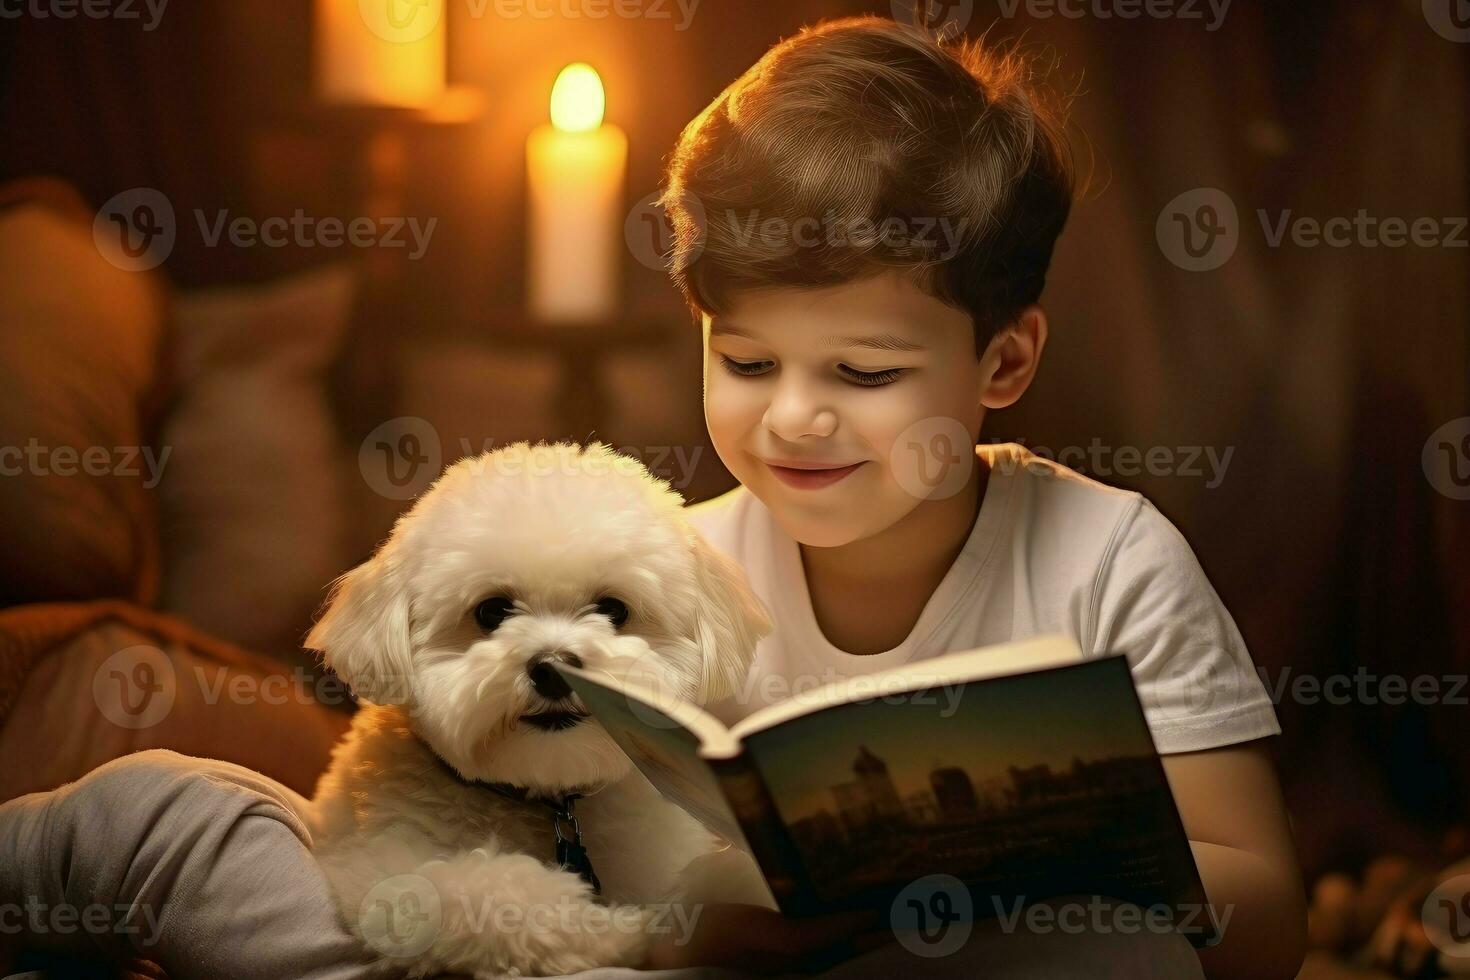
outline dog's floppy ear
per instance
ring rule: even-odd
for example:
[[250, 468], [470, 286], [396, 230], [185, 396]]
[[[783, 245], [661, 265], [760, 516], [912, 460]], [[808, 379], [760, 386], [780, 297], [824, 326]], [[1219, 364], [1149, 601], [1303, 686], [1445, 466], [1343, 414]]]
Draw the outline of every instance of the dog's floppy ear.
[[757, 642], [772, 631], [772, 623], [766, 607], [750, 588], [743, 571], [734, 561], [712, 546], [696, 530], [694, 534], [696, 583], [695, 637], [704, 654], [700, 694], [706, 702], [717, 701], [737, 691], [743, 682], [753, 658]]
[[323, 659], [360, 698], [379, 704], [406, 704], [411, 694], [412, 670], [410, 600], [390, 541], [373, 557], [335, 580], [323, 614], [308, 634], [304, 647], [322, 652]]

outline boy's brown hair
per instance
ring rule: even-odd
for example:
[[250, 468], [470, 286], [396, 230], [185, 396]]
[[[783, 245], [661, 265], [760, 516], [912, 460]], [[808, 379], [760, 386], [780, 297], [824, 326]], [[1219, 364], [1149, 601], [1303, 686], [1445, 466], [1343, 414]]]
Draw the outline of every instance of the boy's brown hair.
[[972, 315], [978, 357], [993, 336], [1040, 296], [1053, 247], [1070, 211], [1074, 179], [1062, 111], [1045, 103], [1029, 62], [1012, 48], [1002, 53], [965, 40], [953, 41], [875, 15], [820, 22], [775, 45], [685, 128], [672, 154], [660, 200], [675, 229], [670, 272], [696, 317], [725, 310], [732, 290], [782, 286], [820, 286], [852, 281], [888, 268], [903, 269], [928, 293]]

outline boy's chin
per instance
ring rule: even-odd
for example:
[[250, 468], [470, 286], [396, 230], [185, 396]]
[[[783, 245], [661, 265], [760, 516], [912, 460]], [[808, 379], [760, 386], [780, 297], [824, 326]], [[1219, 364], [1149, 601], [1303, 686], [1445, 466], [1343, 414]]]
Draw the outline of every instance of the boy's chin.
[[[875, 513], [871, 511], [852, 516], [833, 513], [831, 509], [823, 510], [816, 505], [809, 509], [791, 506], [785, 501], [771, 501], [767, 506], [784, 532], [799, 544], [814, 548], [834, 548], [844, 546], [871, 536], [875, 532], [874, 523]], [[878, 529], [889, 525], [881, 524]]]

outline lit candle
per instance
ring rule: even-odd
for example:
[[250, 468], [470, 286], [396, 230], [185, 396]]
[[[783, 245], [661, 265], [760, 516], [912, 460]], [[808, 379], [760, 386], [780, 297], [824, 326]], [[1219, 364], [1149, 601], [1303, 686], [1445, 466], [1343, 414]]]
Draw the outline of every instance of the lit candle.
[[528, 302], [533, 320], [555, 323], [604, 321], [615, 315], [618, 306], [624, 181], [627, 155], [627, 136], [616, 126], [603, 123], [604, 93], [600, 78], [588, 64], [578, 63], [565, 67], [556, 78], [551, 97], [551, 124], [537, 127], [527, 143], [529, 211]]
[[420, 108], [431, 106], [443, 96], [445, 88], [446, 34], [443, 0], [315, 0], [315, 45], [316, 91], [321, 100], [332, 103], [383, 105]]

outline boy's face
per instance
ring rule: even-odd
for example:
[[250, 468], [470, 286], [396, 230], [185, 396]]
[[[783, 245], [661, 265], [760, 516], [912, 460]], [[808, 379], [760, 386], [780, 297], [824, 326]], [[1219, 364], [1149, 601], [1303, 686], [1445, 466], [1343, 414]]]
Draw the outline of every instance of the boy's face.
[[[784, 287], [736, 293], [725, 316], [704, 317], [704, 406], [707, 425], [717, 454], [733, 475], [765, 504], [785, 531], [802, 544], [834, 548], [887, 529], [925, 501], [925, 482], [915, 480], [919, 466], [959, 464], [966, 473], [940, 481], [950, 495], [963, 487], [974, 464], [973, 450], [986, 411], [982, 399], [994, 367], [991, 356], [977, 360], [971, 316], [930, 296], [896, 272], [886, 272], [867, 279], [821, 288]], [[848, 475], [818, 487], [773, 465], [780, 462], [807, 461], [830, 468], [858, 464]], [[917, 350], [882, 350], [852, 342], [885, 335]], [[937, 450], [949, 459], [920, 461], [914, 455]]]

